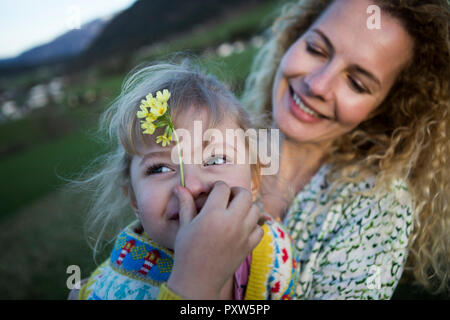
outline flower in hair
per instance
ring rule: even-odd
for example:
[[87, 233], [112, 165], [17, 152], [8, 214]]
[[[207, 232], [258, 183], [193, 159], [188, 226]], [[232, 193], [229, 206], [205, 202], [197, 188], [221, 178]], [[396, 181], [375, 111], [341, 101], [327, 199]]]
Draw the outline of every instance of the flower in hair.
[[170, 138], [164, 135], [161, 135], [157, 137], [156, 142], [159, 143], [161, 142], [161, 144], [164, 148], [165, 146], [170, 144]]
[[143, 134], [147, 134], [151, 135], [155, 132], [156, 128], [165, 127], [164, 134], [157, 136], [156, 143], [160, 143], [163, 147], [170, 145], [170, 141], [172, 141], [172, 133], [177, 143], [180, 167], [181, 183], [184, 187], [184, 180], [182, 160], [178, 137], [175, 131], [174, 125], [171, 119], [168, 101], [171, 95], [167, 88], [162, 91], [157, 91], [155, 97], [150, 92], [142, 101], [141, 99], [140, 109], [136, 114], [138, 119], [141, 119], [141, 127], [143, 129]]
[[162, 92], [158, 91], [155, 98], [152, 93], [148, 94], [145, 99], [141, 100], [140, 109], [137, 113], [137, 117], [141, 119], [141, 128], [144, 129], [143, 134], [153, 134], [156, 128], [166, 126], [166, 129], [164, 133], [164, 138], [158, 138], [157, 143], [161, 142], [164, 146], [169, 145], [174, 127], [168, 111], [169, 108], [168, 101], [170, 97], [170, 93], [166, 88]]

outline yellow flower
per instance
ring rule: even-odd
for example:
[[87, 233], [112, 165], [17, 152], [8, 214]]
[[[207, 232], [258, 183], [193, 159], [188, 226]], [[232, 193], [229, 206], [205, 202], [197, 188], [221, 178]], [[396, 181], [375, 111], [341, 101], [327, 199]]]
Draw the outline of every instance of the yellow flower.
[[[170, 115], [166, 115], [167, 111], [169, 107], [167, 102], [170, 97], [170, 93], [166, 88], [161, 92], [159, 90], [154, 98], [151, 92], [144, 98], [146, 99], [141, 100], [140, 109], [136, 114], [139, 119], [143, 119], [141, 122], [141, 128], [144, 129], [143, 134], [153, 134], [156, 128], [166, 125], [168, 127], [173, 125], [170, 119]], [[164, 147], [171, 139], [171, 135], [168, 139], [166, 133], [164, 138], [159, 138], [159, 142], [163, 142]], [[159, 118], [165, 116], [160, 122], [155, 122]]]
[[153, 105], [152, 107], [150, 113], [151, 111], [151, 114], [158, 118], [164, 115], [167, 110], [167, 103], [155, 103], [154, 107]]
[[137, 117], [141, 119], [142, 118], [146, 118], [149, 113], [148, 112], [147, 107], [142, 104], [140, 106], [141, 110], [137, 112]]
[[146, 99], [141, 101], [141, 104], [145, 105], [147, 108], [151, 108], [156, 102], [157, 101], [156, 98], [155, 99], [151, 93], [149, 93], [146, 97]]
[[155, 124], [150, 121], [141, 121], [141, 128], [146, 130], [143, 131], [144, 134], [148, 134], [152, 135], [154, 132], [156, 128]]
[[160, 135], [159, 137], [158, 135], [156, 142], [159, 143], [161, 142], [161, 144], [164, 148], [165, 146], [170, 144], [170, 142], [169, 138], [165, 135]]
[[163, 104], [168, 102], [166, 101], [170, 100], [169, 99], [171, 95], [169, 91], [166, 89], [164, 89], [162, 93], [159, 90], [156, 94], [156, 100]]
[[146, 99], [141, 100], [140, 108], [141, 110], [137, 112], [137, 117], [141, 119], [145, 117], [147, 121], [152, 121], [156, 120], [157, 117], [147, 110], [150, 108], [150, 110], [156, 105], [157, 101], [155, 98], [154, 99], [151, 93], [146, 96]]
[[158, 117], [151, 113], [147, 111], [138, 111], [137, 113], [137, 117], [141, 119], [144, 118], [146, 122], [151, 122], [155, 121]]

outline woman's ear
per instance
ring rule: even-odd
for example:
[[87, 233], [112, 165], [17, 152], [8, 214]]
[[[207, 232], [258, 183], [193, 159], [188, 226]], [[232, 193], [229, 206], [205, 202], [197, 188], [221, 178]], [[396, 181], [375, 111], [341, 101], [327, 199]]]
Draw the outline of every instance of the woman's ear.
[[139, 218], [139, 212], [135, 195], [133, 190], [131, 186], [131, 184], [127, 183], [127, 184], [122, 186], [122, 190], [126, 198], [127, 197], [129, 199], [130, 205], [132, 208], [137, 218]]

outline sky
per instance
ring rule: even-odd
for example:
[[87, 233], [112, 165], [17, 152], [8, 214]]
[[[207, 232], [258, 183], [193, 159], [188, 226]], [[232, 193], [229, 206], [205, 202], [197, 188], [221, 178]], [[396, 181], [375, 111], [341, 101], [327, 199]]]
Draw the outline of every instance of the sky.
[[0, 0], [0, 59], [13, 57], [21, 53], [38, 45], [46, 43], [71, 29], [78, 28], [87, 22], [91, 21], [96, 18], [105, 17], [127, 8], [137, 0]]

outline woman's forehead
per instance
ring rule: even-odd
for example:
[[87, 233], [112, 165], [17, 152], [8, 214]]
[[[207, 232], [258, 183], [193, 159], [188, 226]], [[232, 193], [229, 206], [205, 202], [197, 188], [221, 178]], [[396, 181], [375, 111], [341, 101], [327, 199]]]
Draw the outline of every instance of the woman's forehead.
[[380, 10], [380, 29], [368, 27], [368, 21], [374, 13], [368, 13], [367, 8], [375, 3], [367, 0], [337, 0], [330, 5], [311, 27], [308, 31], [319, 30], [330, 42], [337, 55], [338, 55], [350, 63], [356, 64], [376, 75], [381, 82], [391, 82], [400, 72], [410, 59], [413, 45], [413, 41], [400, 21], [384, 12]]

